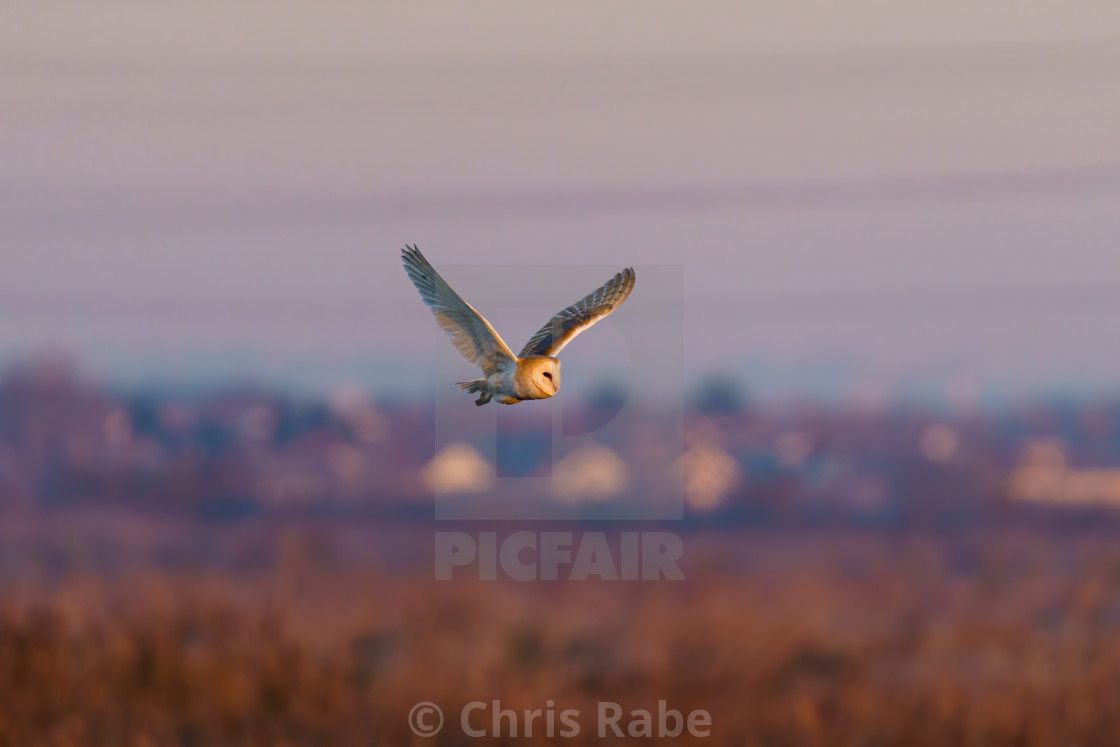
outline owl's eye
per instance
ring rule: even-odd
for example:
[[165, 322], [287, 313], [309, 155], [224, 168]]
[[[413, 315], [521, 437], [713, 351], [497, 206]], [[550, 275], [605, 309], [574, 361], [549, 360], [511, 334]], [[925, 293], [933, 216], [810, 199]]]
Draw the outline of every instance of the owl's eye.
[[544, 375], [547, 378], [551, 379], [552, 378], [552, 374], [549, 372], [544, 372], [543, 376]]

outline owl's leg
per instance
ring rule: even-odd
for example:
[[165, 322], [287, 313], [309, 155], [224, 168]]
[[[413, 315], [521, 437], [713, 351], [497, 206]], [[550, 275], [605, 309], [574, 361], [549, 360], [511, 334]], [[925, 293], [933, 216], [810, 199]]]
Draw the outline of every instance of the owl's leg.
[[490, 401], [492, 395], [489, 391], [486, 379], [479, 379], [467, 382], [458, 382], [459, 387], [471, 393], [477, 392], [481, 392], [480, 397], [476, 400], [475, 404], [480, 406]]

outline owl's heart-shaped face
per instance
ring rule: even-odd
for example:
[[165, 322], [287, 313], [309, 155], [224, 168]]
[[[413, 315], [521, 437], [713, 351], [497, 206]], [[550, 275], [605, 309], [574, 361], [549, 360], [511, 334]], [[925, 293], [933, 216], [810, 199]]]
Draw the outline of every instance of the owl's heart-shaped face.
[[557, 358], [542, 356], [534, 356], [523, 360], [527, 365], [531, 383], [539, 391], [542, 398], [554, 396], [559, 389], [561, 376], [560, 362]]

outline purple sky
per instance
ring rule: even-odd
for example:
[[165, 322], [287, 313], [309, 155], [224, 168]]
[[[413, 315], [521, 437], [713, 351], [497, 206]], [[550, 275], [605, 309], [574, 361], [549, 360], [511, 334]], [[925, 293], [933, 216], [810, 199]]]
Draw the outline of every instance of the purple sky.
[[[1120, 320], [1120, 37], [1117, 4], [921, 3], [717, 4], [708, 15], [676, 5], [635, 1], [542, 8], [486, 2], [440, 9], [404, 3], [388, 12], [357, 5], [196, 3], [171, 15], [140, 3], [108, 1], [97, 5], [13, 3], [0, 35], [0, 243], [0, 355], [43, 345], [72, 349], [108, 375], [261, 373], [318, 384], [371, 377], [391, 389], [389, 367], [431, 357], [435, 326], [399, 268], [399, 245], [416, 241], [435, 264], [679, 265], [684, 267], [687, 371], [737, 367], [781, 395], [821, 386], [829, 365], [842, 365], [838, 393], [891, 391], [929, 376], [1018, 390], [1108, 383], [1120, 378], [1120, 350], [1106, 342]], [[500, 279], [459, 290], [483, 310], [500, 295]], [[541, 296], [566, 305], [605, 279], [588, 273], [589, 287], [541, 289]]]

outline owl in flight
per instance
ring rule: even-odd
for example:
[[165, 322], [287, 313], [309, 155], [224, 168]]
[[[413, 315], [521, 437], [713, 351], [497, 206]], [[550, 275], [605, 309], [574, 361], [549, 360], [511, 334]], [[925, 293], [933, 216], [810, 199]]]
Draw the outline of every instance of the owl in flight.
[[449, 336], [456, 349], [468, 360], [481, 367], [484, 378], [458, 384], [469, 392], [481, 392], [475, 405], [482, 405], [494, 399], [503, 404], [511, 405], [524, 400], [549, 398], [557, 393], [560, 383], [560, 362], [556, 356], [575, 337], [615, 310], [630, 295], [635, 283], [634, 268], [626, 268], [589, 295], [558, 313], [536, 332], [516, 357], [490, 323], [448, 285], [416, 247], [407, 246], [401, 250], [405, 271], [419, 291], [423, 302], [432, 309], [439, 324]]

